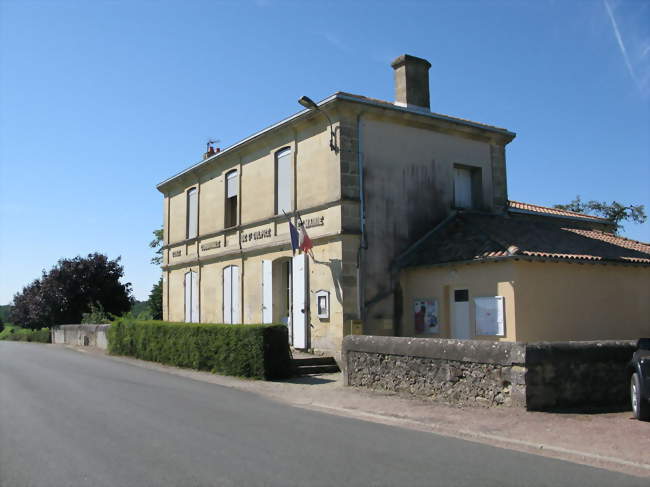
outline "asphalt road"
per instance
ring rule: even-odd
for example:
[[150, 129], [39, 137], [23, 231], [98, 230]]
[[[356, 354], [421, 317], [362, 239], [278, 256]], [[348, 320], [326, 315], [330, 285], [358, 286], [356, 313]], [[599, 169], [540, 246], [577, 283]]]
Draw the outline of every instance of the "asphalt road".
[[55, 346], [0, 341], [0, 486], [4, 487], [237, 486], [524, 486], [647, 486], [647, 480], [561, 461], [441, 436], [325, 414], [280, 404], [247, 392], [185, 378]]

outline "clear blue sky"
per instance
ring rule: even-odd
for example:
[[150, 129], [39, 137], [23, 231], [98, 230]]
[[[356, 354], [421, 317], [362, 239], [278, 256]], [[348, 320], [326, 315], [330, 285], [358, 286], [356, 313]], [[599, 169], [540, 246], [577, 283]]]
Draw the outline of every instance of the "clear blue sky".
[[[431, 110], [504, 127], [518, 134], [507, 154], [510, 199], [549, 205], [572, 200], [578, 193], [584, 198], [650, 205], [650, 1], [585, 1], [287, 2], [267, 0], [252, 2], [182, 1], [0, 1], [0, 304], [8, 303], [16, 292], [62, 258], [97, 251], [120, 257], [138, 299], [145, 299], [161, 271], [149, 263], [151, 231], [162, 224], [162, 197], [154, 185], [199, 160], [208, 138], [218, 138], [227, 146], [301, 109], [296, 100], [304, 94], [319, 100], [338, 90], [393, 100], [392, 59], [405, 52], [431, 60]], [[626, 226], [626, 236], [650, 242], [650, 224]]]

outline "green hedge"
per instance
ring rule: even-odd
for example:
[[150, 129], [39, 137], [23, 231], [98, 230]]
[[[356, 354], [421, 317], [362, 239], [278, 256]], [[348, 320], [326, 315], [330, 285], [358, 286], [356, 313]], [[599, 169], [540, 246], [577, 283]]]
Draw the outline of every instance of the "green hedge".
[[51, 341], [51, 336], [49, 328], [43, 328], [38, 330], [34, 330], [13, 326], [15, 327], [5, 329], [0, 335], [0, 340], [33, 342], [50, 343]]
[[131, 356], [141, 359], [177, 366], [209, 371], [229, 375], [262, 379], [285, 378], [291, 376], [291, 360], [288, 342], [287, 328], [282, 325], [235, 325], [213, 324], [180, 323], [157, 321], [140, 321], [128, 317], [116, 319], [107, 331], [109, 354]]

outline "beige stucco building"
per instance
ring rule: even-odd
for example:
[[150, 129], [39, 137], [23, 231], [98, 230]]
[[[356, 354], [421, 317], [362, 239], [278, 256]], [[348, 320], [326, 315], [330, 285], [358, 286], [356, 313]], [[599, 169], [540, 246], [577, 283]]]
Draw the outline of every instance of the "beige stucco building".
[[[405, 302], [414, 305], [402, 314], [402, 334], [409, 336], [434, 336], [530, 342], [539, 341], [634, 339], [650, 335], [650, 245], [614, 236], [606, 223], [596, 218], [511, 201], [505, 214], [455, 213], [397, 259], [400, 270], [400, 288]], [[437, 321], [430, 326], [417, 315], [419, 304], [428, 302], [437, 310]]]
[[[234, 323], [287, 323], [293, 344], [298, 348], [339, 351], [343, 336], [352, 332], [385, 335], [455, 336], [451, 324], [454, 306], [448, 296], [456, 290], [473, 289], [467, 298], [499, 296], [507, 324], [500, 339], [543, 339], [549, 310], [534, 312], [529, 304], [545, 293], [554, 297], [552, 279], [574, 274], [570, 263], [565, 270], [541, 271], [540, 262], [515, 261], [446, 267], [412, 258], [437, 230], [459, 215], [477, 213], [510, 219], [517, 210], [507, 197], [505, 148], [516, 134], [504, 129], [430, 112], [429, 105], [428, 61], [404, 55], [393, 61], [396, 99], [393, 103], [340, 92], [217, 153], [207, 153], [202, 161], [157, 185], [164, 196], [163, 318], [167, 320]], [[313, 256], [292, 252], [288, 225], [299, 214], [314, 245]], [[646, 284], [647, 297], [648, 267], [638, 262], [616, 271], [630, 288]], [[415, 301], [422, 302], [428, 317], [426, 330], [412, 312]], [[592, 228], [607, 229], [606, 221], [571, 216]], [[553, 337], [572, 337], [556, 316]], [[520, 210], [531, 220], [549, 216], [543, 211]], [[468, 324], [477, 318], [472, 305], [465, 311]], [[630, 311], [630, 318], [647, 310], [647, 304]], [[434, 311], [438, 327], [430, 326]], [[613, 271], [593, 270], [594, 276]], [[588, 308], [588, 296], [579, 305]]]

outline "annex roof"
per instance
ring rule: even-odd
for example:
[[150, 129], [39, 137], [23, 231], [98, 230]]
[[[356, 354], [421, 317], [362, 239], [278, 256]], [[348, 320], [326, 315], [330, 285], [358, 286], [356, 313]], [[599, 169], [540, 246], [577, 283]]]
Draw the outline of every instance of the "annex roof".
[[553, 216], [558, 217], [592, 221], [607, 224], [612, 224], [609, 220], [591, 215], [564, 210], [560, 209], [515, 201], [510, 200], [508, 203], [508, 210], [512, 212], [532, 214], [536, 214], [546, 216]]
[[636, 241], [605, 232], [572, 225], [566, 221], [551, 218], [545, 219], [478, 213], [460, 212], [446, 220], [415, 244], [398, 259], [399, 267], [408, 267], [468, 261], [496, 260], [510, 258], [524, 258], [575, 261], [634, 263], [650, 265], [650, 244]]

